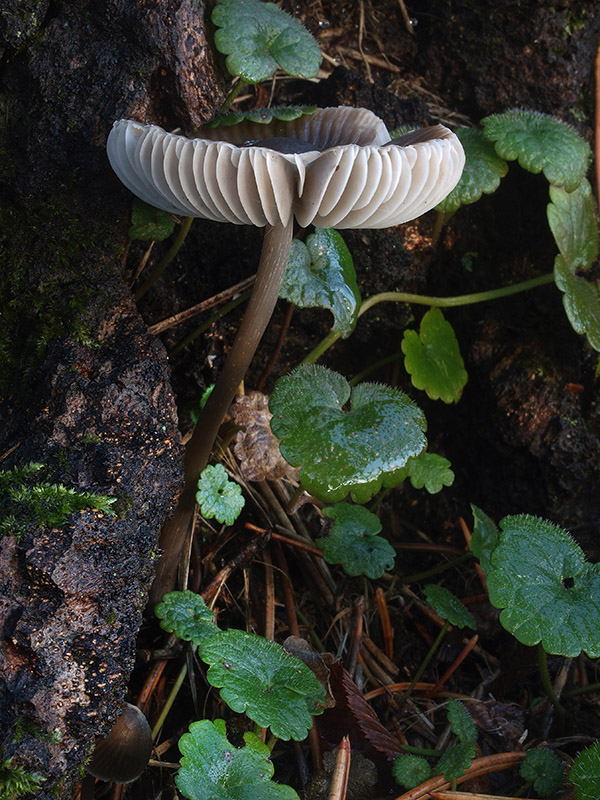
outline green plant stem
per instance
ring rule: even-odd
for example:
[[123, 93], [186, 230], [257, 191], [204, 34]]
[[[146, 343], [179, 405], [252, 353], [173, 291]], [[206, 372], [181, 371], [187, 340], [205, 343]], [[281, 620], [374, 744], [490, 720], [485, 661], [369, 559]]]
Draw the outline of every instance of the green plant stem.
[[326, 651], [325, 646], [312, 627], [309, 621], [302, 612], [299, 608], [296, 608], [296, 613], [301, 622], [307, 627], [307, 631], [309, 635], [312, 640], [315, 647], [320, 653], [325, 653]]
[[549, 674], [546, 652], [540, 642], [538, 645], [538, 664], [541, 682], [545, 692], [556, 712], [558, 724], [563, 727], [565, 719], [565, 711], [560, 702], [553, 689]]
[[158, 718], [152, 730], [152, 740], [155, 741], [159, 734], [163, 726], [167, 716], [175, 701], [187, 674], [187, 664], [185, 661], [181, 667], [180, 671]]
[[186, 217], [181, 224], [179, 231], [175, 240], [170, 248], [160, 261], [146, 281], [135, 291], [135, 299], [138, 300], [148, 291], [161, 276], [165, 270], [178, 253], [187, 236], [193, 221], [193, 217]]
[[227, 110], [245, 87], [248, 84], [239, 78], [227, 95], [220, 109], [221, 113]]
[[[539, 277], [505, 287], [481, 292], [448, 297], [440, 297], [398, 292], [386, 292], [378, 294], [366, 299], [361, 305], [357, 317], [359, 317], [371, 308], [381, 302], [398, 302], [440, 307], [456, 307], [499, 299], [523, 292], [550, 283], [554, 282], [554, 273], [548, 273]], [[302, 363], [315, 363], [340, 337], [339, 333], [331, 331], [305, 358]]]
[[425, 571], [406, 576], [400, 576], [399, 579], [401, 583], [409, 585], [410, 584], [419, 582], [459, 565], [464, 562], [473, 558], [473, 554], [470, 552], [466, 552], [444, 563]]
[[173, 589], [176, 583], [177, 571], [181, 551], [191, 526], [194, 511], [198, 477], [207, 463], [221, 424], [239, 386], [245, 375], [275, 307], [289, 258], [293, 229], [293, 217], [285, 224], [279, 223], [266, 229], [260, 261], [252, 295], [224, 367], [201, 413], [192, 435], [186, 447], [184, 459], [184, 486], [173, 516], [163, 525], [159, 543], [163, 553], [158, 564], [155, 579], [150, 591], [150, 601], [153, 605], [159, 602], [165, 594]]
[[570, 697], [577, 696], [582, 694], [598, 692], [600, 691], [600, 683], [593, 683], [588, 685], [569, 690], [563, 693], [563, 697]]
[[448, 212], [438, 211], [436, 214], [436, 218], [434, 223], [434, 227], [432, 233], [432, 242], [434, 246], [438, 242], [441, 232], [443, 228], [449, 221], [454, 215], [457, 211]]
[[439, 646], [449, 627], [448, 621], [445, 621], [438, 635], [434, 641], [406, 691], [402, 697], [400, 705], [402, 705], [408, 700], [416, 684], [417, 684]]
[[398, 351], [373, 363], [368, 365], [367, 367], [352, 377], [348, 382], [351, 387], [355, 386], [370, 374], [381, 367], [399, 360], [404, 357], [402, 351]]

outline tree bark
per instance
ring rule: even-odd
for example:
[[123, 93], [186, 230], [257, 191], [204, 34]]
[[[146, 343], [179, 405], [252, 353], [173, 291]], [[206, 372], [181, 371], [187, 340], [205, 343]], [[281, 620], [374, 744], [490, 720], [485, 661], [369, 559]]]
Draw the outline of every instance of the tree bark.
[[1, 400], [0, 468], [38, 461], [46, 465], [45, 478], [72, 488], [117, 497], [117, 518], [91, 510], [72, 514], [59, 530], [30, 526], [22, 537], [0, 536], [0, 762], [43, 776], [37, 797], [69, 797], [81, 763], [90, 754], [96, 735], [105, 735], [119, 713], [134, 660], [135, 642], [153, 573], [158, 532], [181, 485], [181, 449], [166, 357], [161, 343], [149, 335], [121, 278], [130, 196], [111, 173], [103, 148], [113, 120], [126, 116], [170, 126], [195, 127], [212, 114], [220, 96], [205, 35], [203, 4], [189, 0], [155, 0], [71, 3], [9, 0], [0, 16], [0, 249], [2, 254], [0, 360]]

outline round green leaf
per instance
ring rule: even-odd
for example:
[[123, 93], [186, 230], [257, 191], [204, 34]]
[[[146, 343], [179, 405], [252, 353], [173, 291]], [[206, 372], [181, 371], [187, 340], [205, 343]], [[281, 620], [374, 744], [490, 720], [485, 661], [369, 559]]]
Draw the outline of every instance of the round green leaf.
[[457, 185], [435, 209], [447, 213], [452, 213], [463, 205], [472, 203], [480, 199], [482, 193], [491, 194], [498, 188], [501, 179], [506, 175], [508, 168], [506, 161], [498, 155], [494, 146], [484, 135], [482, 131], [474, 128], [457, 128], [455, 132], [462, 144], [465, 152], [466, 162], [462, 175]]
[[136, 240], [150, 240], [161, 241], [169, 237], [173, 232], [175, 226], [175, 222], [172, 214], [156, 208], [147, 204], [138, 198], [134, 198], [132, 206], [131, 223], [128, 233], [129, 238]]
[[431, 494], [438, 493], [443, 487], [452, 485], [454, 478], [454, 474], [450, 466], [450, 462], [446, 458], [434, 453], [424, 452], [409, 460], [406, 468], [408, 476], [413, 487], [417, 489], [425, 488]]
[[422, 757], [411, 755], [400, 755], [395, 758], [392, 767], [392, 772], [397, 783], [403, 786], [407, 789], [412, 789], [427, 780], [431, 777], [431, 769], [427, 761]]
[[298, 800], [298, 795], [291, 787], [274, 783], [271, 779], [274, 771], [270, 750], [253, 732], [244, 733], [245, 746], [241, 748], [232, 747], [226, 736], [225, 721], [218, 719], [213, 722], [206, 720], [194, 722], [189, 726], [189, 732], [183, 735], [178, 743], [182, 755], [179, 771], [175, 778], [178, 789], [189, 800], [276, 800]]
[[590, 147], [575, 131], [566, 124], [553, 117], [533, 111], [515, 109], [484, 118], [482, 122], [485, 137], [494, 142], [498, 156], [508, 160], [518, 160], [521, 167], [535, 174], [542, 172], [551, 184], [564, 187], [568, 191], [574, 191], [585, 177], [591, 157]]
[[317, 307], [329, 309], [333, 313], [334, 321], [333, 330], [343, 338], [347, 338], [355, 327], [361, 299], [357, 283], [352, 257], [342, 237], [336, 230], [316, 228], [315, 233], [307, 237], [306, 244], [296, 239], [293, 241], [288, 266], [279, 295], [302, 308]]
[[452, 326], [445, 319], [440, 309], [435, 307], [428, 310], [421, 321], [419, 334], [411, 330], [405, 330], [401, 347], [405, 357], [405, 368], [411, 376], [411, 381], [416, 388], [424, 390], [431, 399], [441, 399], [447, 403], [458, 402], [468, 378]]
[[270, 79], [278, 66], [289, 75], [308, 78], [316, 77], [322, 60], [321, 51], [315, 39], [298, 21], [272, 3], [264, 3], [257, 0], [219, 0], [212, 14], [212, 21], [220, 29], [215, 32], [215, 43], [218, 50], [227, 56], [226, 63], [229, 72], [252, 84]]
[[[306, 490], [324, 501], [335, 502], [342, 500], [350, 493], [355, 502], [365, 503], [383, 486], [394, 486], [403, 478], [398, 474], [409, 458], [421, 452], [426, 446], [425, 430], [427, 426], [422, 411], [403, 393], [393, 388], [372, 383], [360, 383], [353, 390], [342, 376], [320, 365], [302, 365], [293, 372], [278, 380], [270, 402], [270, 409], [274, 416], [271, 422], [273, 433], [279, 438], [282, 455], [293, 466], [302, 467], [300, 479]], [[350, 408], [346, 412], [345, 407], [349, 400]]]
[[372, 579], [379, 578], [385, 570], [393, 568], [396, 553], [387, 540], [377, 534], [383, 529], [378, 517], [362, 506], [345, 503], [338, 503], [323, 510], [323, 515], [334, 521], [327, 537], [317, 540], [316, 544], [323, 549], [324, 558], [331, 564], [341, 563], [346, 573], [351, 576], [363, 574]]
[[583, 751], [576, 757], [570, 770], [568, 776], [569, 781], [575, 786], [575, 794], [576, 800], [597, 800], [600, 796], [600, 742], [596, 742], [593, 746]]
[[427, 584], [423, 590], [428, 602], [435, 608], [437, 613], [444, 619], [456, 627], [461, 628], [467, 627], [476, 630], [476, 625], [475, 620], [469, 612], [455, 595], [444, 587], [433, 584]]
[[235, 712], [244, 713], [262, 727], [270, 727], [273, 734], [283, 740], [301, 740], [305, 738], [312, 724], [311, 714], [322, 714], [325, 697], [325, 689], [311, 671], [302, 661], [286, 652], [281, 646], [262, 637], [238, 630], [230, 629], [209, 640], [201, 647], [200, 654], [201, 659], [211, 665], [207, 673], [207, 679], [211, 685], [220, 688], [221, 697]]
[[497, 608], [504, 609], [500, 616], [501, 624], [522, 643], [530, 646], [541, 642], [546, 652], [572, 657], [578, 656], [583, 649], [592, 659], [600, 655], [600, 564], [588, 564], [581, 549], [567, 532], [552, 523], [530, 515], [506, 516], [501, 522], [498, 543], [491, 555], [491, 569], [487, 576], [487, 584], [490, 600]]
[[186, 641], [191, 641], [197, 645], [201, 645], [205, 640], [220, 632], [214, 621], [214, 612], [207, 607], [202, 597], [194, 592], [187, 590], [170, 592], [164, 596], [162, 601], [155, 608], [155, 613], [160, 621], [160, 627]]
[[235, 522], [245, 504], [245, 500], [240, 486], [229, 478], [222, 464], [217, 464], [213, 466], [208, 466], [202, 471], [198, 483], [198, 491], [196, 495], [196, 499], [201, 509], [202, 515], [207, 519], [215, 518], [221, 523], [231, 525]]
[[526, 758], [522, 763], [519, 772], [520, 776], [533, 784], [535, 791], [542, 797], [553, 795], [561, 788], [563, 780], [563, 767], [558, 757], [550, 749], [538, 748], [528, 752]]

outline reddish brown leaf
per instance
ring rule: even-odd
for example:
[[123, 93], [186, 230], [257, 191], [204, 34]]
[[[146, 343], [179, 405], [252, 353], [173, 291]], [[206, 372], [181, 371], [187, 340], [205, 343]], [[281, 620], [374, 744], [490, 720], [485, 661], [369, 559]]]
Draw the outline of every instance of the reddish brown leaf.
[[336, 703], [335, 707], [328, 710], [316, 720], [321, 737], [331, 746], [336, 745], [344, 733], [349, 735], [352, 746], [361, 750], [371, 758], [380, 762], [394, 759], [402, 751], [398, 740], [387, 731], [369, 704], [364, 699], [360, 691], [340, 662], [334, 662], [330, 669], [330, 687]]

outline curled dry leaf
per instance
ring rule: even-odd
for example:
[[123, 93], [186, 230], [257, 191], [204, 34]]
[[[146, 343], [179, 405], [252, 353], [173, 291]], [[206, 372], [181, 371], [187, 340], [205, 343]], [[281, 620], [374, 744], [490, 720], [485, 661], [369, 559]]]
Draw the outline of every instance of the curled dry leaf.
[[268, 397], [263, 393], [255, 391], [237, 399], [231, 408], [231, 415], [236, 425], [244, 429], [237, 433], [234, 451], [240, 463], [241, 472], [246, 479], [252, 481], [274, 480], [285, 477], [297, 482], [300, 470], [289, 465], [281, 455], [277, 438], [271, 433], [270, 422], [273, 415], [268, 411]]
[[284, 649], [304, 662], [311, 670], [315, 676], [324, 687], [326, 692], [325, 708], [332, 708], [335, 704], [335, 700], [331, 691], [329, 680], [330, 667], [333, 662], [333, 656], [329, 653], [319, 653], [313, 649], [307, 641], [294, 635], [289, 635], [283, 643]]

